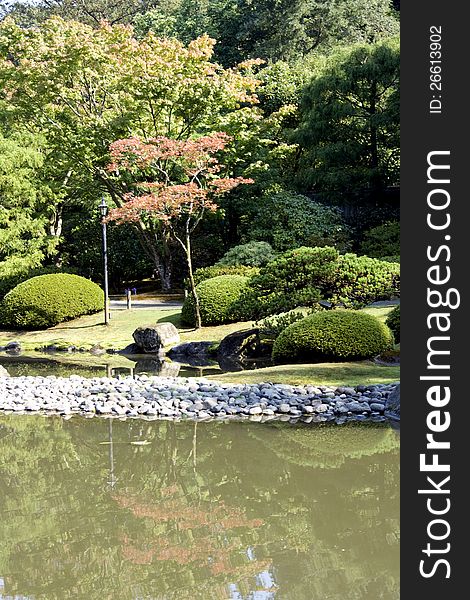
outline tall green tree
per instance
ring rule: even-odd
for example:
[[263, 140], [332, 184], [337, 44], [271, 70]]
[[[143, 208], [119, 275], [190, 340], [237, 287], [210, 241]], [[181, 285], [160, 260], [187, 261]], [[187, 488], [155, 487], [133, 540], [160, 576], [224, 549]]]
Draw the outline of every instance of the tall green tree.
[[322, 193], [338, 201], [346, 197], [364, 193], [377, 194], [387, 186], [397, 184], [399, 175], [399, 49], [397, 39], [370, 45], [358, 45], [335, 55], [322, 74], [317, 77], [305, 88], [301, 105], [301, 123], [294, 137], [303, 150], [299, 177], [302, 188]]
[[50, 233], [50, 218], [53, 212], [53, 191], [40, 179], [44, 160], [39, 139], [28, 132], [5, 137], [0, 134], [0, 277], [21, 273], [41, 265], [45, 258], [53, 254], [58, 238]]
[[111, 24], [132, 22], [137, 14], [144, 13], [156, 4], [156, 0], [42, 0], [29, 2], [14, 0], [9, 0], [5, 7], [3, 13], [12, 15], [21, 24], [27, 26], [39, 23], [53, 16], [59, 16], [65, 19], [76, 20], [97, 27], [101, 21], [106, 20]]
[[[151, 32], [139, 41], [134, 38], [131, 27], [104, 25], [96, 29], [84, 24], [55, 17], [34, 28], [23, 29], [7, 18], [0, 25], [0, 99], [8, 102], [8, 118], [41, 131], [51, 152], [65, 173], [70, 173], [67, 184], [79, 192], [89, 188], [97, 193], [105, 190], [119, 207], [128, 189], [114, 185], [106, 169], [109, 159], [108, 148], [113, 141], [136, 135], [144, 139], [161, 136], [181, 140], [221, 130], [221, 121], [258, 101], [254, 93], [257, 80], [239, 70], [226, 70], [211, 61], [214, 42], [205, 35], [185, 46], [179, 40], [158, 38]], [[157, 255], [153, 241], [149, 242], [147, 232], [142, 224], [137, 224], [136, 232], [145, 250], [153, 261], [164, 288], [170, 287], [168, 263], [171, 257], [163, 235]]]
[[391, 7], [389, 0], [224, 0], [223, 8], [216, 2], [217, 9], [211, 11], [211, 21], [219, 36], [218, 55], [223, 64], [233, 64], [247, 58], [259, 57], [274, 60], [293, 60], [300, 56], [304, 56], [315, 50], [328, 51], [336, 45], [343, 45], [359, 42], [373, 42], [398, 33], [398, 23], [397, 14]]

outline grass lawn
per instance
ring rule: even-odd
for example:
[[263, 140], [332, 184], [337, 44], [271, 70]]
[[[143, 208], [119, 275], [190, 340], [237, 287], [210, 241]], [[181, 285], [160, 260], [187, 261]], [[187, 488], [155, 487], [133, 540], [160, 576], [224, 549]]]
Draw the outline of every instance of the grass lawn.
[[369, 307], [362, 309], [362, 311], [373, 316], [377, 317], [380, 321], [385, 322], [388, 315], [396, 306], [396, 304], [392, 304], [388, 306], [378, 307]]
[[[0, 346], [17, 339], [21, 344], [24, 350], [29, 351], [52, 344], [88, 348], [98, 344], [105, 348], [121, 349], [133, 342], [132, 333], [137, 327], [160, 322], [171, 322], [179, 329], [182, 342], [207, 340], [219, 341], [231, 332], [252, 328], [253, 322], [243, 322], [211, 327], [205, 327], [197, 331], [181, 327], [179, 309], [157, 309], [113, 310], [109, 326], [104, 326], [102, 313], [82, 317], [46, 330], [36, 331], [0, 331]], [[284, 365], [254, 370], [216, 375], [210, 375], [211, 379], [229, 382], [257, 383], [265, 381], [294, 384], [311, 383], [319, 385], [355, 385], [373, 383], [389, 383], [399, 380], [399, 366], [381, 366], [369, 361], [362, 362]], [[113, 366], [125, 366], [133, 364], [122, 357], [124, 364], [118, 365], [115, 357], [93, 357], [87, 354], [76, 354], [63, 357], [60, 362], [71, 362], [91, 366], [97, 363]], [[374, 307], [363, 310], [384, 321], [393, 306]]]
[[209, 376], [208, 379], [229, 383], [260, 383], [265, 382], [291, 384], [309, 384], [330, 386], [351, 385], [384, 384], [400, 381], [400, 368], [396, 366], [381, 366], [369, 361], [359, 362], [282, 365], [247, 371], [243, 371]]
[[33, 331], [0, 331], [0, 346], [14, 340], [19, 341], [25, 350], [32, 350], [52, 344], [90, 348], [97, 344], [105, 348], [121, 349], [133, 342], [132, 333], [137, 327], [160, 322], [172, 322], [180, 331], [182, 342], [204, 340], [219, 341], [228, 334], [240, 330], [247, 329], [252, 326], [251, 322], [243, 323], [235, 323], [214, 327], [206, 327], [198, 331], [188, 328], [182, 328], [180, 321], [180, 311], [176, 309], [160, 309], [144, 309], [116, 310], [112, 311], [110, 322], [108, 326], [104, 325], [102, 313], [82, 317], [45, 330]]

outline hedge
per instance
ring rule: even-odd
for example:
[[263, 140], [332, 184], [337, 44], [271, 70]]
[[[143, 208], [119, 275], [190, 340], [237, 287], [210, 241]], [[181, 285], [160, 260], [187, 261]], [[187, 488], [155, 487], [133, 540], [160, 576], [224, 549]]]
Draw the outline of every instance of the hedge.
[[393, 339], [389, 328], [375, 317], [362, 312], [351, 310], [335, 310], [316, 313], [292, 324], [279, 335], [274, 344], [272, 357], [277, 363], [347, 361], [371, 358], [392, 347]]
[[47, 266], [45, 267], [38, 267], [25, 272], [10, 275], [0, 278], [0, 300], [10, 291], [16, 287], [17, 285], [34, 277], [47, 274], [64, 273], [77, 274], [74, 268], [67, 268], [65, 269], [53, 266]]
[[377, 300], [389, 299], [400, 295], [400, 264], [392, 263], [365, 256], [357, 256], [353, 254], [346, 254], [339, 257], [338, 262], [338, 267], [331, 290], [330, 300], [336, 305], [341, 304], [348, 307], [359, 308]]
[[400, 343], [400, 305], [398, 305], [390, 312], [385, 322], [386, 324], [391, 330], [394, 336], [395, 343]]
[[[238, 321], [238, 315], [234, 309], [234, 305], [245, 288], [249, 280], [247, 277], [240, 275], [222, 275], [213, 278], [204, 280], [196, 286], [196, 290], [199, 301], [202, 325], [218, 325]], [[183, 305], [181, 316], [183, 324], [195, 326], [195, 316], [194, 299], [191, 293], [186, 299]]]
[[[255, 275], [259, 274], [259, 268], [242, 265], [221, 265], [217, 264], [212, 266], [196, 269], [194, 273], [194, 278], [196, 286], [206, 280], [223, 275], [241, 275], [249, 278]], [[185, 286], [186, 290], [190, 291], [190, 284], [188, 278], [185, 281]]]
[[316, 307], [319, 301], [324, 300], [335, 306], [341, 305], [351, 308], [360, 308], [375, 300], [386, 299], [399, 295], [400, 287], [400, 265], [353, 254], [340, 255], [337, 250], [331, 247], [302, 247], [287, 252], [281, 255], [260, 270], [258, 275], [252, 277], [246, 290], [240, 299], [237, 308], [245, 320], [258, 319], [271, 315], [292, 310], [298, 307], [305, 306]]
[[0, 317], [4, 324], [17, 328], [26, 329], [43, 329], [80, 316], [93, 313], [103, 309], [104, 299], [103, 291], [98, 285], [82, 277], [71, 274], [61, 273], [37, 276], [19, 284], [5, 296], [0, 307]]

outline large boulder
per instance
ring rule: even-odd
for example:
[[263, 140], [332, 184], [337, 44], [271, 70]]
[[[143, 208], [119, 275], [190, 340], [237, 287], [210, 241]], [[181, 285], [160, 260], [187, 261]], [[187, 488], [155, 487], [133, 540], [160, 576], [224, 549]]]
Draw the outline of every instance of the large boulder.
[[167, 352], [167, 356], [171, 358], [174, 361], [193, 366], [209, 366], [217, 363], [210, 357], [209, 351], [214, 342], [208, 341], [201, 341], [199, 342], [188, 342], [173, 347]]
[[244, 331], [237, 331], [226, 336], [220, 343], [217, 354], [217, 359], [222, 370], [240, 370], [244, 361], [260, 355], [260, 344], [259, 329], [252, 329]]
[[259, 329], [253, 329], [242, 331], [237, 331], [228, 335], [222, 339], [218, 348], [218, 358], [253, 358], [259, 356], [261, 344], [259, 333]]
[[140, 346], [135, 343], [131, 343], [123, 349], [118, 351], [117, 353], [119, 354], [126, 355], [138, 355], [142, 354], [142, 350]]
[[20, 354], [22, 350], [21, 345], [18, 341], [11, 341], [6, 344], [6, 345], [3, 349], [7, 354], [15, 356]]
[[398, 384], [388, 397], [385, 404], [385, 409], [384, 413], [386, 417], [395, 420], [400, 420], [400, 384]]
[[135, 342], [141, 349], [143, 353], [157, 353], [166, 346], [179, 343], [180, 339], [178, 331], [172, 323], [160, 323], [158, 324], [144, 327], [140, 327], [134, 331], [133, 336]]

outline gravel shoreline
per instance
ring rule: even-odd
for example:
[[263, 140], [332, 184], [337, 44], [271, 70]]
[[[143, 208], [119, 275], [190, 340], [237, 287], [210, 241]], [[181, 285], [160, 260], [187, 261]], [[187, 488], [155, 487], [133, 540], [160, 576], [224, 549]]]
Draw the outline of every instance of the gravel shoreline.
[[386, 400], [397, 384], [382, 384], [351, 387], [331, 387], [308, 385], [292, 385], [265, 383], [255, 384], [227, 384], [205, 379], [152, 377], [144, 375], [117, 379], [103, 378], [88, 379], [75, 375], [66, 378], [50, 377], [0, 377], [0, 414], [28, 414], [100, 416], [121, 418], [206, 420], [223, 418], [248, 419], [258, 421], [281, 420], [285, 421], [324, 422], [369, 421], [378, 422], [386, 420], [384, 413]]

